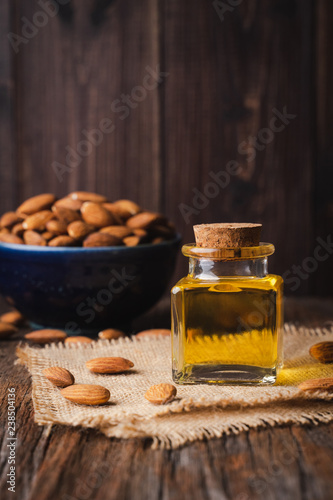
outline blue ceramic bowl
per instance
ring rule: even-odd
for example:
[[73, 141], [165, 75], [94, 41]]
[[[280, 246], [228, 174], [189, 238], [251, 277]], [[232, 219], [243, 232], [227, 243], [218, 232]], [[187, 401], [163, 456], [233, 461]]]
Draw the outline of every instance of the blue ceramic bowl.
[[157, 244], [145, 244], [134, 247], [70, 248], [56, 248], [0, 243], [0, 292], [7, 301], [27, 317], [33, 327], [47, 327], [64, 329], [72, 334], [87, 333], [94, 333], [109, 327], [128, 327], [133, 319], [153, 306], [165, 292], [173, 272], [181, 239], [179, 235], [175, 239]]

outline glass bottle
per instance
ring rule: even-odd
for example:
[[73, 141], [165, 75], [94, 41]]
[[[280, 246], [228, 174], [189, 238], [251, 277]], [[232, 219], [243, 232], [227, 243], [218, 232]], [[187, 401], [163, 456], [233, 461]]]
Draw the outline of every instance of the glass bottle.
[[189, 258], [189, 274], [178, 282], [172, 289], [172, 368], [174, 381], [179, 384], [198, 383], [243, 384], [257, 385], [274, 383], [279, 369], [282, 365], [283, 280], [280, 276], [268, 274], [267, 265], [268, 256], [273, 254], [275, 250], [273, 244], [256, 242], [252, 247], [246, 239], [247, 246], [209, 248], [193, 244], [183, 245], [182, 253]]

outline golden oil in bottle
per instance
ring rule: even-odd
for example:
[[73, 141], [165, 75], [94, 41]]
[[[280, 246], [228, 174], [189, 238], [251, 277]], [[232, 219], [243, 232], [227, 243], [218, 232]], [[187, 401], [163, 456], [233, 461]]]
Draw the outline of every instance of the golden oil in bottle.
[[[172, 290], [172, 325], [173, 377], [176, 383], [226, 383], [267, 384], [275, 382], [278, 370], [282, 364], [282, 297], [283, 281], [281, 277], [267, 273], [267, 257], [275, 251], [273, 245], [254, 240], [254, 245], [245, 237], [245, 247], [238, 235], [241, 228], [252, 229], [253, 224], [203, 225], [211, 231], [221, 231], [217, 244], [210, 236], [205, 242], [205, 246], [185, 245], [182, 252], [190, 258], [190, 266], [189, 275], [178, 282]], [[221, 238], [221, 232], [225, 235], [226, 229], [230, 229], [227, 238]], [[239, 246], [235, 247], [231, 246], [235, 240]]]

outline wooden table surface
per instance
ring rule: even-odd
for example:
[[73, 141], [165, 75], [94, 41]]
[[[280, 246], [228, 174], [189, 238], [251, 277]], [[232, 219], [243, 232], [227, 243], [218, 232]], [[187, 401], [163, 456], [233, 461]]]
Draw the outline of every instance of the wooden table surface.
[[[125, 500], [181, 500], [185, 499], [212, 500], [226, 499], [239, 500], [257, 499], [270, 500], [328, 500], [332, 498], [333, 484], [333, 423], [303, 426], [292, 425], [258, 429], [207, 441], [199, 441], [176, 450], [151, 450], [151, 440], [124, 440], [110, 439], [95, 431], [56, 425], [51, 429], [34, 424], [30, 379], [25, 367], [13, 365], [18, 337], [1, 343], [1, 414], [3, 423], [0, 427], [1, 454], [0, 461], [0, 499], [17, 498], [21, 500], [106, 500], [110, 499]], [[308, 325], [321, 325], [333, 320], [333, 300], [304, 298], [286, 300], [286, 321], [298, 321]], [[8, 386], [15, 388], [17, 400], [16, 493], [7, 491], [8, 456], [6, 423], [7, 397]], [[165, 326], [168, 316], [162, 305], [136, 323], [136, 328]]]

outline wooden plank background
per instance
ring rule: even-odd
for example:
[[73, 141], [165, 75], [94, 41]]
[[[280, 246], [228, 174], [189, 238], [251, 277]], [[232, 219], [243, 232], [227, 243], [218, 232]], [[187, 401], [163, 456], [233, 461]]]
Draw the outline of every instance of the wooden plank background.
[[[24, 199], [39, 192], [50, 191], [60, 196], [74, 189], [88, 189], [107, 194], [111, 199], [128, 197], [150, 209], [163, 211], [174, 220], [186, 243], [193, 240], [192, 225], [201, 222], [234, 221], [258, 221], [264, 224], [263, 240], [276, 244], [277, 252], [270, 260], [270, 270], [282, 274], [296, 265], [303, 267], [305, 258], [313, 256], [318, 235], [325, 240], [333, 231], [333, 164], [332, 141], [333, 106], [332, 95], [333, 74], [331, 55], [333, 8], [331, 0], [249, 0], [245, 1], [135, 0], [59, 0], [57, 15], [39, 14], [48, 0], [2, 0], [0, 10], [1, 47], [0, 51], [1, 147], [0, 185], [0, 212], [11, 209]], [[115, 130], [104, 135], [101, 143], [59, 179], [52, 168], [54, 162], [66, 164], [67, 147], [76, 149], [85, 131], [95, 130], [105, 118], [112, 120]], [[294, 293], [332, 294], [333, 257], [329, 257], [303, 279]], [[144, 81], [148, 66], [166, 73], [159, 84], [125, 113], [119, 111], [121, 97], [137, 91]], [[284, 108], [295, 117], [279, 132], [267, 132], [275, 110], [282, 112]], [[212, 175], [227, 171], [230, 161], [238, 162], [239, 167], [225, 187], [212, 187]], [[24, 35], [26, 20], [41, 25], [30, 39]], [[8, 32], [25, 37], [15, 51], [8, 38]], [[211, 197], [194, 206], [195, 193], [206, 191]], [[180, 257], [175, 280], [185, 272], [187, 262]], [[185, 220], [180, 210], [185, 205], [194, 209]], [[257, 146], [251, 146], [251, 137], [259, 138]]]

